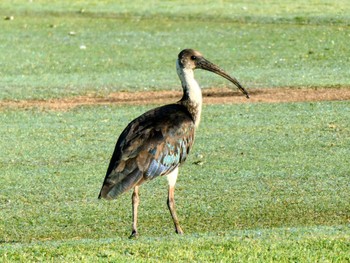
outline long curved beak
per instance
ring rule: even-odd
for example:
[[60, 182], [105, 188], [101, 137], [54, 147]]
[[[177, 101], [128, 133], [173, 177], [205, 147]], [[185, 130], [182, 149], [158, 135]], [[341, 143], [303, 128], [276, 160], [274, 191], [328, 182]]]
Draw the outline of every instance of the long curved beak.
[[245, 88], [240, 84], [236, 78], [232, 77], [229, 75], [223, 70], [216, 65], [214, 64], [202, 57], [196, 63], [196, 68], [204, 69], [205, 70], [210, 71], [219, 75], [225, 78], [231, 82], [241, 90], [244, 95], [245, 93], [246, 98], [249, 98], [249, 94]]

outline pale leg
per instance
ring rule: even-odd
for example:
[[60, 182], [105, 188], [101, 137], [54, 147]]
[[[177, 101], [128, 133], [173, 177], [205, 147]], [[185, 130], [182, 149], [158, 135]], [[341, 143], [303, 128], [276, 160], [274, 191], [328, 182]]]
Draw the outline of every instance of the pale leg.
[[135, 186], [134, 189], [132, 196], [132, 221], [133, 219], [132, 228], [132, 232], [130, 238], [136, 237], [138, 236], [137, 225], [138, 208], [139, 202], [139, 186]]
[[176, 233], [181, 234], [183, 234], [183, 231], [180, 226], [177, 216], [175, 206], [174, 194], [175, 190], [175, 186], [178, 173], [178, 169], [177, 167], [174, 171], [167, 175], [167, 177], [169, 185], [168, 195], [167, 204], [173, 220], [175, 228]]

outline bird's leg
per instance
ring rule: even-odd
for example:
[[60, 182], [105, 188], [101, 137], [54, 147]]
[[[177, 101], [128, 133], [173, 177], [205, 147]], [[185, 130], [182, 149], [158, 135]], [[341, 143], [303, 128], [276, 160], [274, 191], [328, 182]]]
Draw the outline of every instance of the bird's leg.
[[183, 231], [180, 226], [177, 216], [175, 208], [175, 203], [174, 196], [175, 186], [170, 186], [169, 184], [169, 187], [167, 203], [169, 210], [173, 219], [174, 224], [176, 233], [181, 234], [183, 234]]
[[130, 238], [134, 238], [138, 236], [137, 227], [137, 217], [138, 213], [139, 197], [139, 186], [135, 186], [134, 189], [132, 196], [132, 221], [133, 219], [132, 228], [132, 232]]
[[174, 196], [175, 186], [178, 174], [178, 167], [172, 171], [172, 172], [167, 175], [167, 178], [169, 186], [168, 195], [167, 204], [173, 220], [175, 228], [176, 233], [181, 234], [183, 234], [183, 231], [180, 226], [177, 216], [175, 208], [175, 203]]

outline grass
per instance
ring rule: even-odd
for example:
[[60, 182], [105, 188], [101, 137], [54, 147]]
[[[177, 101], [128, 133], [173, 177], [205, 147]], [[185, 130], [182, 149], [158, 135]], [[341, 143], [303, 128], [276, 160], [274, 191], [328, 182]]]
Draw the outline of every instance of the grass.
[[[0, 248], [3, 260], [41, 261], [54, 260], [73, 261], [110, 260], [127, 259], [141, 261], [181, 259], [203, 261], [236, 258], [243, 260], [276, 260], [315, 261], [325, 259], [342, 261], [349, 260], [349, 159], [349, 116], [350, 104], [346, 102], [324, 102], [316, 103], [259, 104], [243, 105], [211, 105], [204, 108], [203, 119], [194, 149], [187, 162], [181, 169], [176, 194], [179, 217], [186, 233], [184, 237], [176, 237], [166, 205], [166, 179], [157, 179], [142, 187], [139, 228], [141, 237], [138, 241], [128, 241], [131, 217], [130, 192], [113, 202], [100, 201], [96, 199], [117, 136], [129, 120], [151, 106], [93, 107], [83, 107], [65, 112], [30, 110], [4, 110], [1, 115], [1, 171], [0, 184], [7, 186], [0, 191], [0, 235], [3, 243]], [[204, 165], [195, 165], [199, 159]]]
[[67, 241], [43, 242], [13, 246], [9, 246], [10, 248], [3, 258], [7, 260], [38, 261], [58, 260], [62, 262], [80, 261], [85, 262], [107, 262], [111, 261], [146, 262], [152, 262], [156, 261], [163, 262], [171, 261], [182, 262], [194, 261], [207, 262], [268, 262], [272, 261], [283, 262], [313, 262], [317, 261], [330, 262], [347, 262], [349, 258], [348, 250], [350, 245], [348, 240], [349, 234], [349, 228], [341, 227], [316, 227], [304, 229], [282, 229], [247, 231], [239, 231], [227, 232], [222, 235], [208, 234], [191, 236], [184, 238], [173, 237], [147, 238], [142, 237], [136, 241], [119, 238], [92, 240], [88, 239]]
[[[345, 1], [310, 1], [306, 4], [302, 1], [292, 1], [257, 3], [253, 1], [231, 4], [206, 2], [199, 5], [197, 0], [184, 5], [176, 1], [165, 4], [155, 1], [146, 6], [142, 1], [134, 1], [132, 6], [127, 2], [103, 1], [97, 2], [79, 1], [72, 3], [57, 1], [14, 1], [2, 1], [0, 5], [3, 14], [14, 16], [14, 20], [0, 20], [2, 39], [0, 46], [1, 61], [0, 74], [2, 80], [0, 88], [0, 99], [20, 99], [62, 97], [92, 93], [99, 95], [105, 95], [114, 91], [127, 90], [131, 91], [149, 89], [153, 90], [178, 88], [178, 80], [174, 67], [176, 56], [181, 49], [191, 47], [200, 50], [209, 59], [215, 62], [234, 75], [248, 88], [286, 86], [348, 86], [350, 81], [349, 39], [350, 5]], [[197, 72], [202, 87], [227, 85], [227, 82], [218, 77]]]
[[[30, 109], [0, 109], [0, 186], [0, 261], [5, 262], [152, 262], [157, 261], [196, 262], [350, 262], [350, 179], [349, 175], [350, 135], [350, 102], [337, 102], [227, 105], [206, 105], [194, 148], [185, 165], [181, 168], [176, 193], [178, 212], [185, 234], [181, 237], [175, 235], [166, 203], [167, 180], [159, 178], [142, 187], [139, 221], [140, 239], [128, 241], [131, 225], [131, 202], [129, 193], [112, 202], [98, 201], [97, 196], [117, 137], [128, 122], [152, 106], [85, 106], [66, 111]], [[0, 100], [64, 98], [77, 95], [92, 94], [100, 96], [119, 91], [179, 89], [179, 83], [174, 67], [177, 53], [183, 48], [193, 47], [236, 77], [248, 88], [289, 86], [296, 87], [348, 87], [350, 82], [349, 36], [350, 6], [347, 1], [244, 1], [232, 3], [220, 1], [161, 2], [123, 1], [4, 1], [0, 3], [1, 15], [10, 18], [0, 20], [1, 35], [0, 48]], [[202, 87], [227, 85], [227, 81], [210, 74], [195, 72]]]

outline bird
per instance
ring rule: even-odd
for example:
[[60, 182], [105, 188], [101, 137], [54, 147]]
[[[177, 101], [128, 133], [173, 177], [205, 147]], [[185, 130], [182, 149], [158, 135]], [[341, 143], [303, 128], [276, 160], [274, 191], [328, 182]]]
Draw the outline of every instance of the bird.
[[133, 188], [132, 199], [132, 230], [130, 238], [138, 237], [139, 233], [137, 228], [138, 208], [140, 202], [139, 191], [140, 185], [161, 176], [167, 176], [168, 187], [167, 205], [172, 218], [176, 234], [184, 234], [180, 225], [176, 211], [174, 196], [179, 167], [187, 159], [195, 139], [195, 132], [200, 122], [202, 106], [202, 94], [201, 89], [194, 77], [194, 69], [206, 70], [217, 74], [228, 80], [241, 90], [245, 96], [249, 98], [247, 90], [240, 84], [236, 78], [232, 77], [216, 65], [203, 57], [200, 52], [192, 49], [184, 49], [178, 55], [176, 62], [176, 70], [182, 86], [183, 92], [182, 98], [177, 102], [151, 109], [130, 122], [120, 135], [115, 146], [98, 198], [110, 200], [114, 199]]

